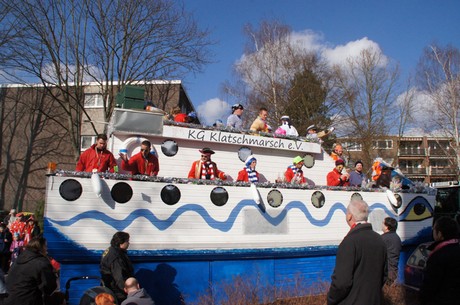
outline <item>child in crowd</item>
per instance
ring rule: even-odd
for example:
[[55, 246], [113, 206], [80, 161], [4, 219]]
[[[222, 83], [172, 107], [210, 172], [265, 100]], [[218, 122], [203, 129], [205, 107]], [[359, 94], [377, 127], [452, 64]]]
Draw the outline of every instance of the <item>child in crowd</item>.
[[23, 241], [20, 237], [20, 234], [17, 232], [16, 231], [13, 235], [13, 240], [10, 247], [11, 257], [10, 267], [13, 264], [19, 255], [23, 250], [24, 246], [24, 242]]

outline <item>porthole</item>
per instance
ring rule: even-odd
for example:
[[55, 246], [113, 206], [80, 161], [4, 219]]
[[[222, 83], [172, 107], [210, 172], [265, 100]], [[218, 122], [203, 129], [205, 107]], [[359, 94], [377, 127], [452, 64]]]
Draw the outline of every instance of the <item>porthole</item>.
[[304, 163], [305, 167], [310, 168], [312, 168], [314, 166], [315, 162], [315, 160], [313, 156], [309, 154], [306, 154], [304, 157]]
[[161, 191], [160, 195], [163, 202], [168, 205], [173, 205], [180, 201], [181, 196], [181, 192], [180, 192], [179, 188], [174, 185], [166, 185]]
[[283, 196], [281, 192], [279, 190], [275, 189], [274, 189], [270, 191], [267, 196], [267, 202], [268, 202], [270, 206], [277, 208], [278, 207], [282, 204], [283, 200]]
[[59, 188], [59, 192], [62, 198], [68, 201], [74, 201], [78, 199], [81, 196], [82, 192], [82, 187], [80, 183], [77, 180], [73, 179], [68, 179], [61, 183], [61, 184]]
[[133, 191], [131, 187], [128, 183], [124, 182], [118, 182], [112, 187], [111, 192], [112, 199], [116, 202], [122, 204], [127, 202], [132, 198], [133, 192]]
[[358, 193], [354, 193], [352, 194], [350, 199], [353, 200], [361, 200], [359, 201], [363, 200], [362, 195]]
[[243, 162], [245, 162], [247, 158], [251, 155], [252, 155], [252, 152], [250, 148], [244, 146], [239, 149], [238, 154], [239, 159]]
[[324, 194], [320, 191], [316, 191], [312, 194], [311, 199], [311, 201], [314, 207], [318, 208], [322, 208], [324, 206], [325, 202], [325, 198]]
[[165, 140], [161, 145], [161, 149], [164, 155], [170, 157], [174, 156], [176, 155], [178, 151], [178, 147], [177, 143], [173, 140]]
[[210, 198], [211, 200], [214, 205], [218, 206], [222, 206], [226, 204], [229, 198], [228, 193], [225, 188], [221, 187], [216, 187], [211, 191]]

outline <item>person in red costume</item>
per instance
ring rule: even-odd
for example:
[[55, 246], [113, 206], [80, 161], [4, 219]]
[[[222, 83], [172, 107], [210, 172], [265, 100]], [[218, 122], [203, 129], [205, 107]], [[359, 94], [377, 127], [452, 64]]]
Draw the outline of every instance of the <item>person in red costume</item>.
[[146, 140], [141, 143], [141, 147], [140, 152], [131, 157], [132, 158], [128, 160], [127, 154], [120, 153], [119, 155], [122, 160], [122, 169], [125, 170], [131, 171], [132, 175], [139, 175], [137, 174], [152, 176], [157, 176], [159, 171], [159, 163], [158, 159], [154, 154], [150, 153], [151, 147], [151, 142]]
[[293, 165], [288, 166], [286, 171], [285, 174], [285, 182], [289, 182], [295, 184], [302, 184], [306, 183], [306, 179], [303, 174], [302, 168], [304, 164], [304, 160], [301, 156], [296, 156], [293, 160]]
[[115, 159], [112, 153], [106, 149], [107, 143], [107, 136], [104, 134], [98, 134], [97, 137], [96, 143], [86, 150], [81, 154], [76, 166], [76, 171], [95, 172], [105, 172], [109, 170], [110, 172], [114, 172], [114, 168], [117, 164]]
[[214, 180], [217, 178], [224, 180], [228, 179], [224, 172], [218, 170], [216, 163], [211, 161], [211, 155], [215, 153], [214, 151], [207, 147], [200, 150], [201, 155], [201, 159], [193, 162], [192, 166], [189, 172], [188, 177], [190, 179], [195, 179]]
[[237, 181], [249, 182], [254, 183], [259, 182], [259, 174], [256, 170], [257, 160], [253, 155], [251, 155], [246, 159], [245, 163], [245, 167], [240, 171], [238, 173]]
[[327, 178], [327, 186], [348, 186], [349, 184], [349, 175], [348, 173], [342, 174], [342, 171], [344, 167], [344, 161], [341, 159], [339, 159], [335, 161], [335, 167], [332, 171], [328, 173]]

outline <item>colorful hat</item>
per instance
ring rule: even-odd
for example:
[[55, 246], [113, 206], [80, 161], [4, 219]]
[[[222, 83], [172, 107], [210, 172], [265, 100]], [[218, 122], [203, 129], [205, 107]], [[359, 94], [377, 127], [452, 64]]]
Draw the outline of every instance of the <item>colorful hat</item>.
[[301, 156], [296, 156], [293, 160], [293, 164], [297, 164], [304, 161], [304, 158], [300, 157]]
[[337, 159], [335, 162], [335, 166], [341, 165], [345, 165], [345, 164], [344, 160], [340, 159]]
[[248, 156], [245, 162], [245, 165], [248, 166], [254, 161], [258, 161], [257, 160], [254, 155], [249, 155], [251, 156]]

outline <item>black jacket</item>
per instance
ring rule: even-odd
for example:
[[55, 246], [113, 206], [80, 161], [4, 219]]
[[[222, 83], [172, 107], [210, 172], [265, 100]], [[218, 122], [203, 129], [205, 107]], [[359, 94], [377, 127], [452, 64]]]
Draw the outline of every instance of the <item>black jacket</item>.
[[26, 248], [19, 256], [16, 261], [12, 266], [6, 279], [7, 290], [9, 295], [4, 304], [7, 305], [14, 305], [18, 304], [25, 305], [44, 305], [43, 296], [51, 295], [57, 287], [57, 281], [50, 262], [49, 259], [44, 256], [40, 253], [27, 249]]
[[400, 253], [402, 246], [400, 238], [395, 231], [390, 231], [382, 234], [382, 238], [387, 248], [388, 270], [388, 276], [391, 281], [397, 280], [398, 272], [398, 268]]
[[420, 291], [420, 300], [422, 305], [434, 304], [439, 305], [451, 305], [460, 304], [460, 245], [456, 243], [447, 245], [434, 252], [429, 256], [424, 273], [424, 277]]
[[114, 292], [118, 300], [123, 300], [127, 297], [124, 291], [124, 284], [125, 280], [129, 278], [134, 276], [134, 271], [133, 266], [128, 256], [126, 251], [120, 248], [110, 247], [103, 253], [100, 265], [100, 271], [102, 279], [105, 285]]
[[356, 305], [360, 304], [371, 305], [377, 305], [381, 304], [382, 288], [386, 279], [387, 271], [386, 264], [387, 256], [386, 247], [380, 235], [372, 230], [372, 224], [364, 223], [366, 224], [359, 224], [351, 230], [345, 237], [339, 246], [336, 257], [336, 265], [332, 277], [331, 286], [327, 296], [327, 305], [342, 304]]

